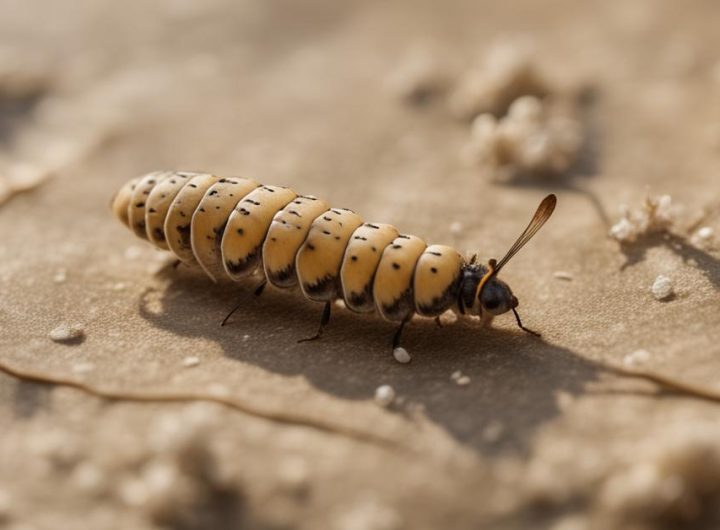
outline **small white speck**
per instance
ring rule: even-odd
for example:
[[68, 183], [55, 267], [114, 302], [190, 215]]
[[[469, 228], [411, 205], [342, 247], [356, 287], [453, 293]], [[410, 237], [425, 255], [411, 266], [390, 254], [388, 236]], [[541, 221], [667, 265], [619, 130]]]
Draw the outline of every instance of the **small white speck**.
[[463, 375], [459, 377], [455, 381], [458, 386], [466, 386], [470, 384], [471, 380], [469, 376]]
[[659, 275], [655, 280], [651, 288], [652, 293], [654, 297], [658, 300], [668, 299], [673, 293], [673, 284], [672, 280], [668, 277], [663, 275]]
[[456, 221], [451, 224], [449, 229], [451, 234], [456, 235], [460, 235], [463, 231], [464, 228], [462, 223]]
[[80, 339], [84, 336], [84, 332], [81, 326], [76, 324], [74, 325], [61, 324], [51, 331], [49, 335], [51, 340], [58, 342], [68, 342]]
[[336, 307], [340, 308], [341, 309], [345, 309], [346, 307], [345, 301], [341, 299], [337, 299], [335, 302]]
[[706, 226], [701, 228], [697, 231], [697, 237], [702, 240], [706, 241], [712, 238], [714, 234], [714, 231], [712, 227]]
[[553, 273], [553, 277], [560, 280], [568, 281], [572, 281], [574, 276], [570, 273], [566, 271], [556, 271]]
[[648, 351], [643, 349], [639, 349], [625, 356], [623, 360], [624, 364], [630, 366], [635, 366], [641, 364], [647, 363], [651, 359], [651, 355]]
[[59, 269], [56, 273], [53, 278], [54, 283], [62, 283], [66, 281], [67, 277], [66, 270], [64, 269]]
[[73, 365], [72, 368], [73, 373], [80, 374], [87, 373], [91, 371], [95, 368], [94, 364], [86, 362], [84, 363], [78, 363]]
[[455, 371], [451, 374], [451, 380], [456, 381], [463, 375], [461, 371], [459, 370]]
[[374, 399], [376, 404], [383, 407], [387, 407], [391, 405], [395, 399], [396, 395], [394, 389], [389, 385], [381, 385], [376, 389]]
[[443, 314], [439, 316], [439, 320], [442, 326], [455, 324], [458, 320], [458, 316], [455, 312], [451, 310], [446, 310]]
[[397, 362], [405, 364], [411, 362], [411, 356], [405, 348], [401, 347], [398, 347], [393, 350], [393, 356]]
[[183, 359], [182, 364], [185, 367], [193, 367], [199, 365], [200, 361], [200, 359], [196, 356], [188, 356]]
[[245, 341], [249, 340], [250, 336], [249, 334], [245, 334], [244, 336], [243, 334], [242, 340]]
[[127, 284], [123, 282], [117, 282], [111, 286], [111, 289], [114, 291], [121, 291], [127, 288]]

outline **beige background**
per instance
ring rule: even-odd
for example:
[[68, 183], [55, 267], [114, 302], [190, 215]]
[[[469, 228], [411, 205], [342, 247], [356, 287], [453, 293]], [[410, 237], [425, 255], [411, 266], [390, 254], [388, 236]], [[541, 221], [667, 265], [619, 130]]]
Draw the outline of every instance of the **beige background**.
[[[0, 146], [6, 163], [50, 164], [52, 148], [68, 156], [51, 181], [0, 206], [0, 358], [15, 365], [79, 377], [91, 383], [119, 388], [206, 390], [218, 384], [242, 401], [373, 432], [398, 442], [401, 449], [388, 449], [301, 427], [272, 423], [215, 406], [108, 403], [68, 389], [37, 386], [0, 376], [0, 518], [11, 528], [303, 528], [587, 528], [605, 528], [616, 516], [639, 527], [655, 527], [655, 519], [625, 513], [624, 503], [607, 500], [607, 481], [668, 436], [707, 429], [720, 419], [718, 406], [686, 398], [655, 395], [651, 386], [601, 375], [587, 360], [615, 360], [643, 347], [651, 353], [650, 367], [713, 387], [720, 372], [720, 254], [654, 238], [622, 254], [589, 195], [615, 219], [620, 203], [639, 204], [646, 192], [671, 194], [689, 220], [700, 210], [719, 206], [717, 123], [720, 117], [718, 3], [713, 1], [509, 2], [300, 2], [287, 1], [29, 2], [0, 1], [0, 47], [12, 74], [39, 79], [37, 100], [20, 106], [7, 94]], [[159, 273], [164, 257], [110, 218], [109, 198], [125, 180], [151, 170], [168, 168], [243, 174], [319, 196], [432, 241], [499, 258], [526, 223], [538, 201], [551, 190], [560, 196], [556, 216], [502, 274], [518, 295], [525, 324], [543, 332], [542, 341], [518, 332], [510, 315], [497, 319], [494, 330], [463, 322], [439, 330], [431, 321], [412, 324], [404, 338], [413, 363], [400, 366], [389, 354], [391, 324], [337, 310], [322, 342], [296, 344], [315, 329], [322, 307], [271, 289], [255, 301], [251, 285], [216, 286], [196, 272]], [[540, 68], [561, 82], [586, 83], [596, 90], [585, 117], [593, 142], [581, 175], [560, 183], [507, 187], [490, 183], [461, 161], [469, 127], [454, 120], [441, 102], [417, 109], [396, 101], [385, 81], [419, 45], [435, 51], [455, 74], [480, 57], [489, 44], [512, 33], [532, 39]], [[143, 482], [152, 463], [183, 460], [167, 448], [185, 436], [209, 452], [232, 485], [227, 497], [164, 490], [150, 494]], [[87, 339], [74, 346], [52, 343], [47, 334], [60, 323], [81, 323]], [[379, 384], [391, 384], [406, 403], [392, 412], [376, 406], [371, 399]], [[677, 296], [665, 303], [653, 300], [648, 288], [661, 272], [674, 278]], [[248, 303], [222, 330], [217, 324], [239, 298]], [[712, 497], [689, 517], [712, 520]], [[457, 369], [472, 378], [469, 386], [459, 387], [449, 377]], [[181, 361], [191, 354], [200, 358], [199, 366], [186, 369]], [[154, 504], [180, 498], [166, 514]], [[573, 274], [570, 283], [552, 277], [559, 269]], [[463, 233], [453, 237], [448, 227], [462, 221]], [[240, 513], [231, 511], [232, 499], [241, 499]], [[720, 231], [717, 214], [707, 222]]]

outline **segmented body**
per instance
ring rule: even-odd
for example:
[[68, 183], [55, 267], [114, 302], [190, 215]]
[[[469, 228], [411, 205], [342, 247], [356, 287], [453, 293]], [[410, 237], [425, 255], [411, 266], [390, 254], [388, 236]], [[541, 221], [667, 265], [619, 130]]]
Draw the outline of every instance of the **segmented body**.
[[125, 184], [113, 199], [112, 208], [116, 216], [137, 235], [158, 247], [173, 252], [182, 262], [199, 265], [214, 280], [226, 277], [237, 281], [250, 275], [260, 269], [270, 284], [280, 288], [299, 287], [306, 298], [321, 302], [343, 299], [350, 310], [358, 312], [378, 312], [385, 320], [403, 322], [415, 313], [430, 317], [437, 316], [457, 304], [465, 271], [470, 267], [458, 251], [445, 245], [428, 245], [419, 237], [402, 234], [392, 225], [368, 223], [352, 210], [331, 207], [316, 197], [299, 195], [289, 188], [265, 185], [244, 177], [221, 178], [210, 174], [183, 172], [154, 172]]

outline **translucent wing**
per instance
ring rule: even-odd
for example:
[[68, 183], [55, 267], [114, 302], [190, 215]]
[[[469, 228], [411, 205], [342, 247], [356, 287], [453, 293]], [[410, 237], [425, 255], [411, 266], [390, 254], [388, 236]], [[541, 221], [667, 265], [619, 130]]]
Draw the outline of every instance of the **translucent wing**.
[[540, 229], [551, 216], [555, 208], [557, 200], [555, 194], [550, 194], [541, 202], [529, 224], [505, 255], [497, 264], [494, 268], [495, 273], [499, 272], [503, 267]]

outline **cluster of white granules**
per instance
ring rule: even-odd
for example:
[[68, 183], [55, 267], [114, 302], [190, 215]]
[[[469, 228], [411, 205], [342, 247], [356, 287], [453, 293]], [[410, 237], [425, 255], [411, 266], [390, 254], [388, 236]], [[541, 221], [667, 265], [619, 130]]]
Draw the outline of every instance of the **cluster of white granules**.
[[672, 208], [672, 198], [668, 195], [661, 196], [647, 196], [641, 207], [636, 209], [631, 209], [624, 204], [621, 208], [621, 219], [611, 227], [609, 235], [621, 243], [630, 243], [636, 241], [639, 237], [653, 233], [668, 231], [676, 220]]
[[470, 160], [488, 169], [494, 178], [504, 180], [520, 176], [556, 176], [569, 170], [576, 161], [583, 143], [582, 124], [572, 117], [572, 113], [558, 105], [554, 105], [547, 100], [543, 101], [533, 96], [523, 96], [513, 102], [505, 116], [499, 119], [489, 113], [479, 115], [473, 122], [471, 132], [471, 140], [467, 148], [467, 155]]

